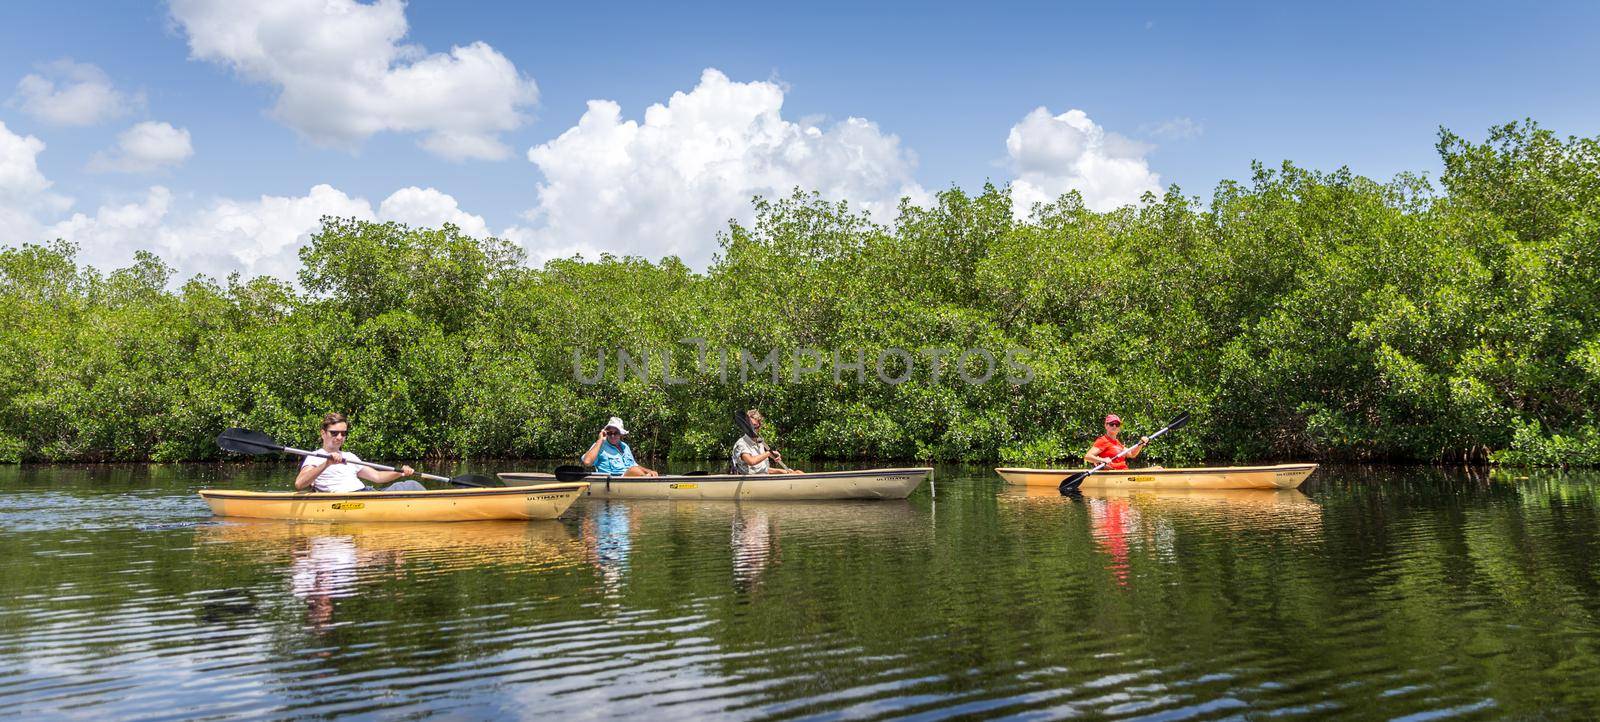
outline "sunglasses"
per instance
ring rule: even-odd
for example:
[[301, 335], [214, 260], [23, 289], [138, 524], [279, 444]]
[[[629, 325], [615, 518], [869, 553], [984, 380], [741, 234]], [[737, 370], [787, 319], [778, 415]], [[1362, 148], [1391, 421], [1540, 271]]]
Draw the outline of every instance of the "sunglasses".
[[605, 432], [606, 435], [611, 436], [620, 436], [620, 431], [613, 429], [607, 429]]
[[332, 430], [324, 429], [325, 432], [333, 436], [348, 436], [350, 430]]
[[1107, 426], [1111, 426], [1120, 427], [1122, 424], [1119, 422], [1111, 422], [1106, 424]]

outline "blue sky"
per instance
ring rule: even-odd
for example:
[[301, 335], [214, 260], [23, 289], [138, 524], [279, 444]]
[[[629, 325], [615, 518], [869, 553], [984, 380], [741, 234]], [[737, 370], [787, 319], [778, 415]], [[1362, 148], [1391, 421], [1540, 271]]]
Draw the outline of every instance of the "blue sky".
[[[332, 144], [305, 129], [322, 122], [315, 106], [293, 118], [273, 111], [281, 95], [317, 67], [283, 59], [308, 48], [262, 24], [260, 56], [231, 45], [206, 57], [195, 44], [253, 26], [204, 0], [177, 3], [0, 4], [0, 120], [12, 138], [10, 164], [33, 162], [38, 178], [0, 193], [0, 245], [62, 234], [84, 246], [86, 259], [113, 265], [143, 243], [186, 271], [283, 272], [306, 231], [304, 218], [275, 217], [264, 196], [326, 210], [373, 209], [403, 187], [424, 191], [391, 204], [398, 219], [425, 222], [459, 212], [529, 247], [533, 259], [573, 252], [677, 253], [702, 266], [715, 249], [713, 231], [767, 185], [799, 182], [883, 210], [899, 195], [1020, 180], [1044, 197], [1074, 187], [1104, 207], [1170, 182], [1205, 198], [1219, 179], [1246, 177], [1251, 160], [1351, 169], [1383, 180], [1403, 170], [1437, 172], [1431, 143], [1441, 124], [1474, 138], [1493, 124], [1530, 116], [1560, 134], [1595, 135], [1600, 101], [1592, 75], [1600, 65], [1600, 4], [1375, 3], [1371, 4], [1228, 3], [972, 4], [640, 5], [417, 2], [389, 8], [418, 52], [388, 60], [391, 71], [478, 41], [537, 87], [537, 98], [468, 129], [500, 149], [454, 159], [418, 146], [432, 131], [460, 131], [452, 108], [475, 108], [492, 99], [481, 90], [434, 98], [428, 108], [401, 108], [413, 95], [404, 89], [369, 113], [373, 123], [422, 128], [363, 132]], [[69, 83], [50, 63], [64, 59], [97, 67], [125, 101], [115, 117], [75, 127], [31, 113], [19, 84], [28, 75]], [[678, 92], [704, 99], [652, 140], [620, 141], [599, 125], [534, 163], [527, 151], [575, 129], [592, 99], [614, 100], [622, 125]], [[188, 132], [189, 151], [116, 166], [119, 135], [142, 121]], [[761, 147], [712, 158], [682, 157], [683, 149], [729, 137]], [[255, 213], [270, 230], [242, 240], [224, 221]], [[328, 42], [357, 53], [389, 47], [382, 42], [341, 44], [350, 31], [333, 22]], [[101, 211], [127, 203], [148, 213], [122, 225]], [[627, 157], [605, 173], [590, 171], [588, 158], [612, 151]], [[316, 33], [320, 0], [292, 25]], [[687, 116], [733, 124], [695, 135]], [[708, 67], [722, 72], [726, 82], [705, 84]], [[798, 147], [814, 160], [785, 165]], [[207, 252], [211, 246], [236, 242], [236, 253]], [[746, 133], [739, 123], [771, 110]], [[359, 78], [338, 87], [365, 92]], [[849, 117], [868, 124], [840, 128]]]

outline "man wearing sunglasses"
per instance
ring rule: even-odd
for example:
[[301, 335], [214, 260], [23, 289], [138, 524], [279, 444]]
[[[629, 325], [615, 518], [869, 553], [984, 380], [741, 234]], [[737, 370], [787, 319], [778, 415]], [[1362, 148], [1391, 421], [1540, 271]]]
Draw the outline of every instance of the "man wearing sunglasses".
[[1113, 459], [1126, 448], [1118, 439], [1122, 424], [1120, 417], [1115, 414], [1108, 414], [1104, 420], [1105, 434], [1097, 438], [1084, 457], [1086, 462], [1093, 467], [1105, 462], [1109, 470], [1124, 470], [1128, 469], [1127, 460], [1137, 457], [1148, 442], [1148, 437], [1144, 437], [1124, 456]]
[[321, 425], [321, 455], [305, 457], [295, 481], [296, 490], [304, 490], [310, 487], [318, 492], [341, 493], [357, 492], [371, 489], [365, 482], [376, 485], [389, 484], [388, 491], [426, 490], [424, 486], [415, 481], [396, 482], [414, 473], [412, 467], [402, 465], [399, 471], [381, 471], [347, 462], [361, 462], [360, 458], [353, 453], [341, 450], [349, 434], [350, 426], [347, 418], [342, 413], [332, 412], [324, 416]]
[[583, 464], [593, 466], [596, 473], [612, 476], [639, 477], [650, 477], [659, 476], [657, 472], [637, 464], [629, 445], [620, 438], [628, 434], [620, 418], [613, 415], [602, 429], [597, 439], [581, 457]]

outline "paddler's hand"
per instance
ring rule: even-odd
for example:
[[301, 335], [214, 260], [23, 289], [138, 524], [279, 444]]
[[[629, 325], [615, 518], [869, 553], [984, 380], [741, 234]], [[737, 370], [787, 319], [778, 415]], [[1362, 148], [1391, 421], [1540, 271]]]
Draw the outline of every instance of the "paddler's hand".
[[1141, 438], [1138, 445], [1141, 447], [1146, 446], [1150, 440], [1149, 437], [1146, 436]]
[[415, 472], [413, 468], [407, 465], [400, 466], [401, 478], [412, 476]]
[[328, 455], [328, 460], [324, 464], [330, 465], [341, 464], [345, 463], [341, 453], [337, 452], [333, 452]]

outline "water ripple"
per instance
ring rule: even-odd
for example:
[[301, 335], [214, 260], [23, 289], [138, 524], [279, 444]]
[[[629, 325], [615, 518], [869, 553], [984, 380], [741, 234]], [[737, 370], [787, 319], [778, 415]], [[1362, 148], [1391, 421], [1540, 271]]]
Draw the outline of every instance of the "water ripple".
[[1076, 499], [1007, 488], [983, 470], [941, 472], [938, 499], [924, 490], [907, 502], [754, 504], [581, 501], [563, 520], [536, 523], [314, 524], [211, 519], [193, 495], [194, 479], [136, 474], [107, 485], [90, 470], [0, 482], [0, 541], [15, 553], [0, 559], [0, 712], [26, 718], [281, 719], [339, 715], [476, 718], [572, 716], [668, 719], [1042, 719], [1081, 715], [1146, 719], [1359, 715], [1411, 719], [1582, 714], [1600, 703], [1600, 486], [1590, 477], [1550, 476], [1509, 484], [1430, 470], [1320, 470], [1311, 494], [1092, 493]]

